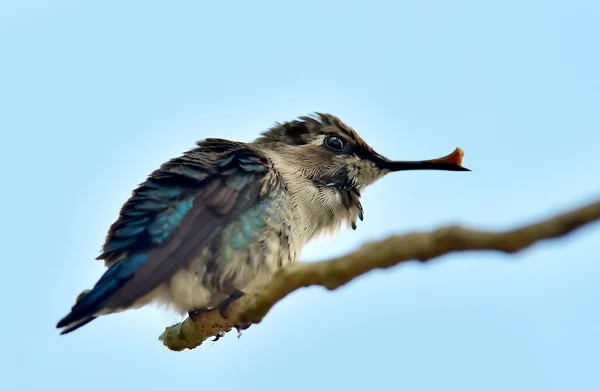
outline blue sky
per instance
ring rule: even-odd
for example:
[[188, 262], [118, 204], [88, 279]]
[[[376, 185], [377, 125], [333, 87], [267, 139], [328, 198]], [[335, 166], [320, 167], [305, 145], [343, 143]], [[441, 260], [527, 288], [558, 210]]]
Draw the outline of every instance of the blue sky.
[[539, 245], [514, 257], [485, 252], [451, 255], [427, 265], [412, 264], [370, 274], [333, 293], [317, 287], [296, 292], [277, 305], [259, 326], [192, 351], [173, 353], [156, 340], [163, 328], [181, 318], [152, 308], [106, 317], [62, 338], [54, 327], [81, 290], [91, 287], [104, 269], [95, 259], [107, 230], [133, 188], [164, 161], [191, 147], [196, 140], [216, 136], [248, 141], [273, 124], [315, 111], [335, 113], [362, 134], [378, 152], [397, 159], [439, 158], [460, 145], [471, 173], [409, 172], [390, 175], [364, 193], [365, 221], [355, 230], [312, 243], [303, 253], [303, 260], [325, 259], [387, 235], [455, 223], [490, 229], [509, 228], [599, 198], [600, 94], [600, 4], [594, 1], [455, 1], [287, 2], [23, 1], [0, 4], [0, 163], [4, 169], [0, 204], [3, 265], [0, 388], [6, 390], [60, 389], [65, 390], [181, 389], [322, 390], [408, 389], [413, 390], [600, 390], [599, 229], [597, 224], [559, 241]]

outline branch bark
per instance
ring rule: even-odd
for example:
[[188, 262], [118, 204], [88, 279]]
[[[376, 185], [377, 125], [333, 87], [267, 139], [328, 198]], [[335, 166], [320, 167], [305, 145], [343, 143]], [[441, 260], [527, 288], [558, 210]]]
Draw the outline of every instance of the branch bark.
[[444, 227], [428, 232], [418, 232], [390, 237], [384, 240], [367, 243], [352, 253], [326, 261], [294, 263], [278, 271], [268, 283], [233, 302], [227, 309], [226, 318], [221, 317], [217, 310], [212, 310], [193, 320], [188, 317], [182, 322], [168, 327], [159, 338], [165, 346], [174, 351], [197, 348], [207, 339], [227, 332], [237, 325], [245, 325], [258, 324], [275, 304], [297, 289], [317, 285], [333, 290], [372, 270], [389, 268], [398, 264], [414, 260], [425, 262], [446, 254], [460, 251], [489, 250], [511, 254], [523, 250], [540, 241], [564, 236], [583, 226], [600, 219], [600, 200], [588, 205], [536, 223], [505, 231], [482, 231], [456, 225]]

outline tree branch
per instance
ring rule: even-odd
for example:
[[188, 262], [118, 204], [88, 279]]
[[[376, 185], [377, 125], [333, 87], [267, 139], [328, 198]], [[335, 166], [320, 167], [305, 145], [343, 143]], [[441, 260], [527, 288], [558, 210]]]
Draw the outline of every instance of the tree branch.
[[292, 292], [302, 287], [317, 285], [333, 290], [372, 270], [389, 268], [403, 262], [414, 260], [425, 262], [440, 256], [458, 251], [489, 250], [515, 254], [539, 241], [561, 237], [587, 224], [600, 219], [600, 201], [588, 205], [540, 222], [511, 230], [496, 232], [476, 230], [455, 225], [440, 228], [430, 232], [420, 232], [394, 236], [384, 240], [368, 243], [352, 253], [326, 261], [305, 263], [301, 262], [292, 264], [278, 271], [268, 283], [233, 302], [226, 311], [227, 320], [220, 316], [218, 311], [211, 310], [195, 320], [188, 318], [182, 322], [168, 327], [159, 338], [169, 349], [176, 351], [195, 348], [208, 338], [227, 332], [236, 325], [245, 324], [258, 324], [274, 305]]

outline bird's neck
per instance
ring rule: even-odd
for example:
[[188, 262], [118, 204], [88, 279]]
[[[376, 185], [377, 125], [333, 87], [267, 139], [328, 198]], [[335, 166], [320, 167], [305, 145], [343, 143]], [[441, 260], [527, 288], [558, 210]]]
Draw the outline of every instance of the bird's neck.
[[309, 241], [321, 235], [331, 235], [337, 232], [345, 222], [348, 226], [356, 219], [356, 212], [344, 205], [340, 191], [332, 188], [317, 184], [303, 176], [299, 170], [298, 166], [291, 163], [280, 154], [270, 151], [264, 151], [273, 164], [274, 169], [276, 170], [286, 187], [293, 218], [292, 226], [293, 234], [305, 244]]

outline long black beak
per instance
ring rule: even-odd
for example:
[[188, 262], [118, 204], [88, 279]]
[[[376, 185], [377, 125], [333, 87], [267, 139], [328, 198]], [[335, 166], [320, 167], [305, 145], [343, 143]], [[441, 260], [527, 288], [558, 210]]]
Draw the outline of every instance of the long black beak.
[[396, 161], [382, 160], [376, 163], [380, 169], [386, 169], [392, 172], [410, 170], [434, 170], [457, 171], [471, 171], [461, 165], [464, 154], [461, 148], [456, 148], [456, 150], [450, 154], [441, 158], [429, 160], [417, 161]]

